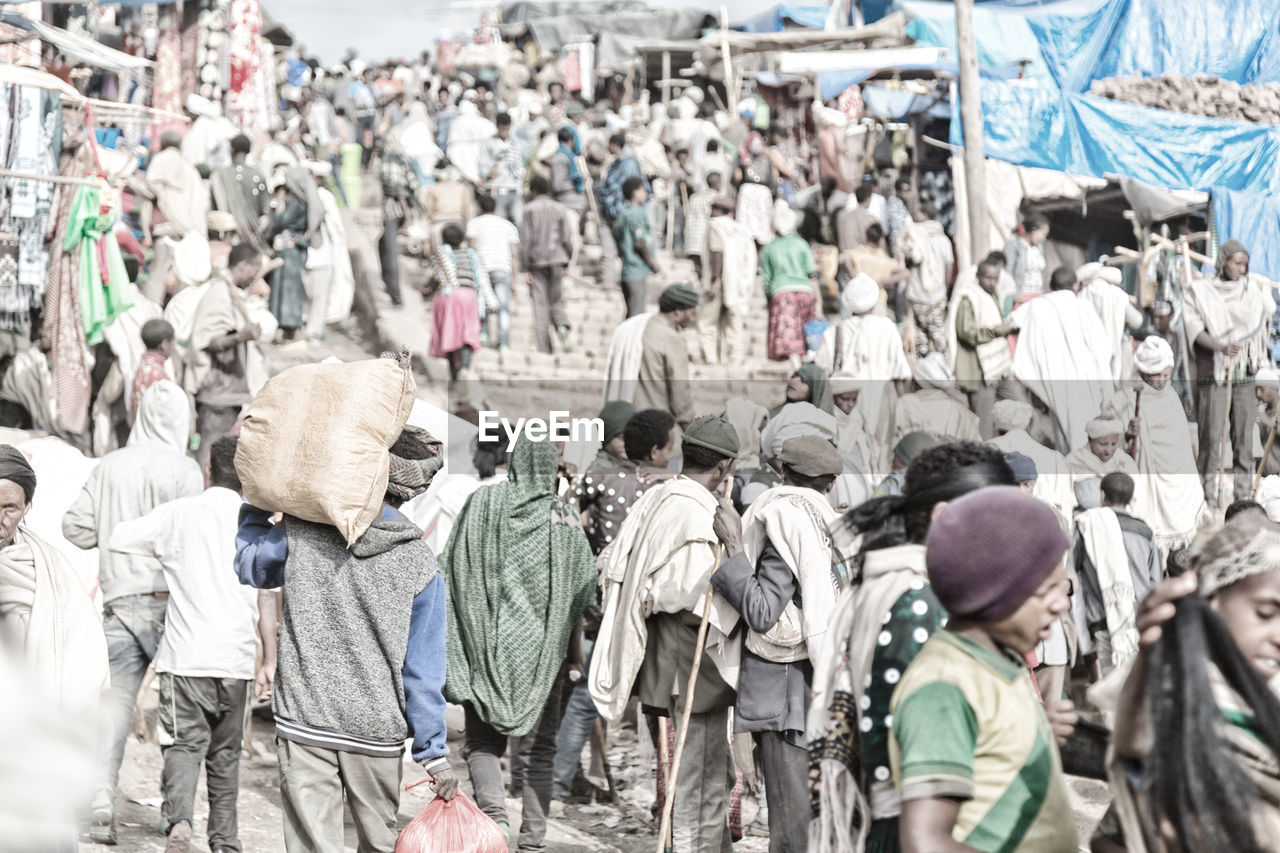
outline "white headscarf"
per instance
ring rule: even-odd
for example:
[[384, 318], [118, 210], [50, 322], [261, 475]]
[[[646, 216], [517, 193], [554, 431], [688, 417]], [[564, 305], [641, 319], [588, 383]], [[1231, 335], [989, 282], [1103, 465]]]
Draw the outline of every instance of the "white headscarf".
[[917, 383], [923, 388], [944, 389], [952, 386], [955, 378], [948, 365], [946, 357], [942, 353], [934, 351], [924, 358], [919, 360], [916, 365], [914, 377]]
[[1076, 270], [1076, 279], [1084, 285], [1094, 280], [1100, 280], [1119, 287], [1123, 282], [1123, 275], [1119, 269], [1100, 262], [1092, 262], [1083, 265]]
[[1167, 341], [1157, 335], [1151, 335], [1145, 338], [1134, 354], [1134, 365], [1139, 372], [1145, 374], [1155, 374], [1174, 367], [1174, 356], [1171, 348]]
[[761, 437], [763, 452], [770, 457], [775, 457], [780, 453], [782, 445], [789, 438], [806, 435], [818, 435], [834, 443], [836, 437], [837, 425], [834, 416], [807, 402], [787, 404], [770, 420]]
[[1087, 423], [1085, 429], [1087, 437], [1091, 440], [1113, 435], [1121, 435], [1124, 430], [1123, 424], [1117, 419], [1111, 418], [1097, 417]]
[[1032, 407], [1027, 403], [1021, 401], [1005, 399], [997, 401], [994, 405], [992, 411], [992, 421], [995, 428], [1002, 431], [1010, 431], [1020, 429], [1026, 429], [1030, 424], [1033, 412]]
[[875, 280], [865, 273], [861, 273], [856, 276], [846, 285], [841, 293], [841, 307], [843, 312], [848, 315], [859, 315], [867, 313], [876, 307], [879, 297], [879, 286]]
[[783, 204], [779, 204], [775, 209], [773, 213], [773, 227], [779, 236], [789, 236], [794, 233], [797, 227], [798, 216], [792, 208]]
[[151, 385], [144, 393], [141, 399], [136, 419], [128, 440], [128, 445], [132, 446], [147, 442], [159, 442], [181, 452], [187, 449], [190, 437], [190, 405], [188, 396], [179, 386], [169, 380], [161, 380]]

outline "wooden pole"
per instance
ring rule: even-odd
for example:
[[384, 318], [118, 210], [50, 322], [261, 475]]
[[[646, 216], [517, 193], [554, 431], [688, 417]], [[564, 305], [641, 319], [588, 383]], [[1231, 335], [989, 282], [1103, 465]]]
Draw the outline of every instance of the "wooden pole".
[[1254, 499], [1264, 475], [1264, 470], [1270, 456], [1271, 451], [1277, 435], [1277, 427], [1280, 426], [1280, 411], [1278, 411], [1277, 416], [1270, 431], [1268, 439], [1265, 445], [1263, 454], [1259, 462], [1258, 469], [1250, 493], [1250, 500]]
[[670, 101], [671, 58], [669, 51], [664, 51], [662, 55], [662, 71], [663, 71], [661, 84], [662, 94], [662, 101], [664, 109], [664, 118], [666, 118], [666, 110]]
[[973, 24], [973, 0], [955, 0], [959, 71], [959, 91], [963, 134], [971, 249], [973, 258], [981, 258], [987, 253], [986, 236], [989, 219], [986, 201], [985, 156], [983, 120], [980, 96], [980, 82]]
[[[667, 780], [660, 832], [658, 838], [657, 853], [664, 853], [664, 847], [668, 835], [672, 830], [672, 819], [675, 793], [683, 750], [686, 742], [687, 732], [697, 678], [706, 643], [706, 638], [714, 591], [708, 579], [708, 589], [705, 597], [692, 666], [684, 695], [684, 705], [676, 744]], [[721, 548], [716, 545], [715, 567], [720, 568]], [[728, 736], [726, 731], [718, 736]]]
[[736, 117], [737, 109], [737, 86], [734, 76], [728, 37], [729, 28], [727, 6], [720, 5], [721, 54], [727, 103], [727, 110], [731, 120]]

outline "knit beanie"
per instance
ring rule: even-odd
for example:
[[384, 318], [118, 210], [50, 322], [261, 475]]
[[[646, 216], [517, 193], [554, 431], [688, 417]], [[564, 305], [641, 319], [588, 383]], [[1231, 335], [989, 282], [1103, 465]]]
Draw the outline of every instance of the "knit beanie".
[[621, 434], [625, 428], [627, 423], [636, 412], [635, 406], [628, 402], [620, 400], [613, 400], [606, 403], [598, 415], [604, 427], [604, 442], [607, 443], [615, 437]]
[[1013, 487], [999, 486], [974, 491], [949, 505], [933, 524], [927, 542], [927, 570], [933, 590], [950, 615], [980, 622], [994, 622], [1010, 615], [1026, 601], [1056, 565], [1069, 545], [1051, 508]]

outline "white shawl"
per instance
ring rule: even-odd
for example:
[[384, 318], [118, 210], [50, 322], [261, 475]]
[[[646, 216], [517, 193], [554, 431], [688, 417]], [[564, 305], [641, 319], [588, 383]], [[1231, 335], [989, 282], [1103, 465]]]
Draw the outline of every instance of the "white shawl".
[[[840, 518], [823, 496], [812, 489], [781, 485], [768, 490], [754, 500], [743, 517], [743, 542], [745, 554], [754, 567], [767, 541], [771, 543], [797, 580], [804, 606], [800, 608], [789, 601], [778, 623], [762, 635], [750, 630], [744, 643], [748, 649], [766, 659], [776, 661], [809, 659], [816, 667], [819, 662], [814, 660], [820, 640], [831, 624], [837, 588], [832, 575], [833, 553], [829, 526]], [[788, 653], [777, 656], [785, 648]]]
[[76, 713], [87, 713], [97, 709], [110, 681], [106, 642], [100, 617], [90, 596], [73, 569], [59, 553], [24, 527], [19, 527], [12, 544], [0, 551], [0, 616], [6, 623], [5, 637], [24, 637], [23, 657], [37, 682], [62, 709]]
[[[967, 298], [972, 307], [976, 324], [982, 328], [993, 328], [1001, 325], [1003, 321], [999, 307], [995, 299], [978, 285], [975, 267], [958, 279], [953, 290], [947, 316], [948, 363], [954, 373], [959, 344], [956, 325], [961, 301]], [[985, 380], [993, 380], [1010, 376], [1012, 371], [1012, 359], [1007, 340], [1001, 337], [975, 347]]]
[[874, 470], [887, 469], [889, 464], [888, 451], [893, 430], [893, 415], [898, 393], [892, 381], [910, 379], [912, 374], [896, 324], [887, 317], [875, 314], [849, 316], [825, 332], [815, 360], [829, 374], [840, 371], [866, 383], [856, 405], [874, 445], [881, 449], [881, 456], [871, 464]]
[[[1266, 314], [1261, 293], [1250, 277], [1229, 282], [1214, 278], [1192, 281], [1185, 290], [1184, 317], [1187, 345], [1192, 348], [1201, 330], [1218, 339], [1241, 344], [1241, 352], [1234, 361], [1238, 368], [1247, 368], [1251, 373], [1270, 363], [1267, 348]], [[1230, 357], [1223, 353], [1214, 353], [1214, 381], [1220, 383], [1225, 382]], [[1194, 358], [1188, 368], [1194, 370]]]
[[1106, 663], [1111, 668], [1120, 667], [1136, 656], [1138, 649], [1138, 633], [1136, 627], [1136, 601], [1123, 534], [1116, 514], [1109, 506], [1087, 510], [1076, 517], [1076, 525], [1086, 552], [1096, 572], [1102, 597], [1107, 627], [1111, 637], [1111, 661]]
[[647, 312], [627, 319], [619, 325], [612, 336], [607, 357], [603, 398], [604, 402], [619, 400], [626, 402], [634, 402], [643, 354], [643, 336], [649, 321], [655, 317], [658, 312]]
[[1123, 289], [1100, 278], [1096, 278], [1082, 286], [1080, 295], [1088, 299], [1093, 306], [1102, 324], [1111, 353], [1112, 378], [1118, 381], [1131, 374], [1132, 353], [1127, 351], [1125, 343], [1126, 315], [1130, 305], [1128, 296]]
[[717, 216], [710, 220], [709, 227], [723, 245], [722, 280], [723, 303], [734, 315], [745, 316], [749, 311], [757, 273], [757, 253], [756, 244], [747, 229], [731, 216]]
[[[604, 615], [592, 658], [588, 681], [590, 694], [602, 717], [611, 723], [621, 720], [643, 661], [648, 640], [646, 621], [653, 613], [700, 613], [715, 565], [716, 538], [712, 525], [717, 504], [715, 496], [699, 483], [679, 476], [650, 489], [634, 504], [615, 541], [599, 557]], [[717, 594], [713, 598], [705, 651], [729, 686], [736, 687], [740, 654], [738, 638], [729, 638], [740, 616], [728, 601]]]
[[1009, 431], [1001, 436], [991, 439], [988, 443], [1007, 455], [1016, 452], [1030, 458], [1036, 466], [1037, 478], [1032, 492], [1033, 496], [1050, 506], [1055, 512], [1064, 531], [1069, 531], [1075, 503], [1074, 485], [1070, 468], [1065, 457], [1035, 440], [1024, 429]]
[[[1139, 445], [1133, 507], [1134, 515], [1151, 525], [1156, 546], [1166, 552], [1186, 545], [1194, 537], [1200, 517], [1205, 508], [1203, 487], [1192, 450], [1192, 435], [1181, 399], [1170, 384], [1160, 391], [1144, 385], [1138, 439]], [[1103, 415], [1116, 418], [1127, 425], [1132, 419], [1135, 407], [1135, 388], [1125, 388], [1115, 393], [1103, 408]]]
[[1101, 322], [1091, 304], [1070, 291], [1053, 291], [1028, 302], [1022, 307], [1021, 332], [1013, 362], [1013, 375], [1048, 406], [1068, 447], [1076, 447], [1088, 440], [1084, 425], [1094, 417], [1114, 388], [1109, 352]]

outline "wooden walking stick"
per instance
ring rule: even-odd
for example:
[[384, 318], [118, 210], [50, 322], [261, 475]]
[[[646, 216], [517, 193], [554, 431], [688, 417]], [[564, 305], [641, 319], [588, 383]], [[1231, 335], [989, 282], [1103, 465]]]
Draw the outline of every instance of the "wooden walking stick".
[[1232, 400], [1232, 379], [1237, 356], [1231, 356], [1229, 360], [1225, 387], [1227, 399], [1225, 421], [1223, 425], [1223, 431], [1219, 444], [1218, 469], [1215, 479], [1215, 497], [1221, 503], [1222, 491], [1222, 476], [1225, 459], [1224, 459], [1227, 436], [1230, 431]]
[[[675, 792], [682, 754], [684, 749], [693, 700], [693, 696], [701, 661], [705, 648], [706, 638], [714, 593], [714, 589], [708, 579], [708, 589], [704, 599], [702, 614], [696, 642], [696, 650], [685, 692], [685, 698], [677, 740], [666, 782], [665, 799], [656, 853], [665, 853], [668, 835], [672, 832], [672, 820]], [[718, 571], [721, 560], [721, 548], [718, 542], [715, 548], [715, 566]], [[727, 732], [719, 735], [727, 737]]]
[[[1132, 441], [1132, 445], [1129, 449], [1131, 458], [1137, 462], [1140, 445], [1139, 436], [1135, 431]], [[1138, 420], [1140, 416], [1140, 408], [1143, 388], [1140, 385], [1136, 390], [1134, 414], [1132, 420]]]
[[1252, 486], [1249, 496], [1250, 500], [1254, 499], [1263, 477], [1265, 468], [1269, 458], [1277, 433], [1277, 428], [1280, 427], [1280, 410], [1278, 410], [1265, 445]]

